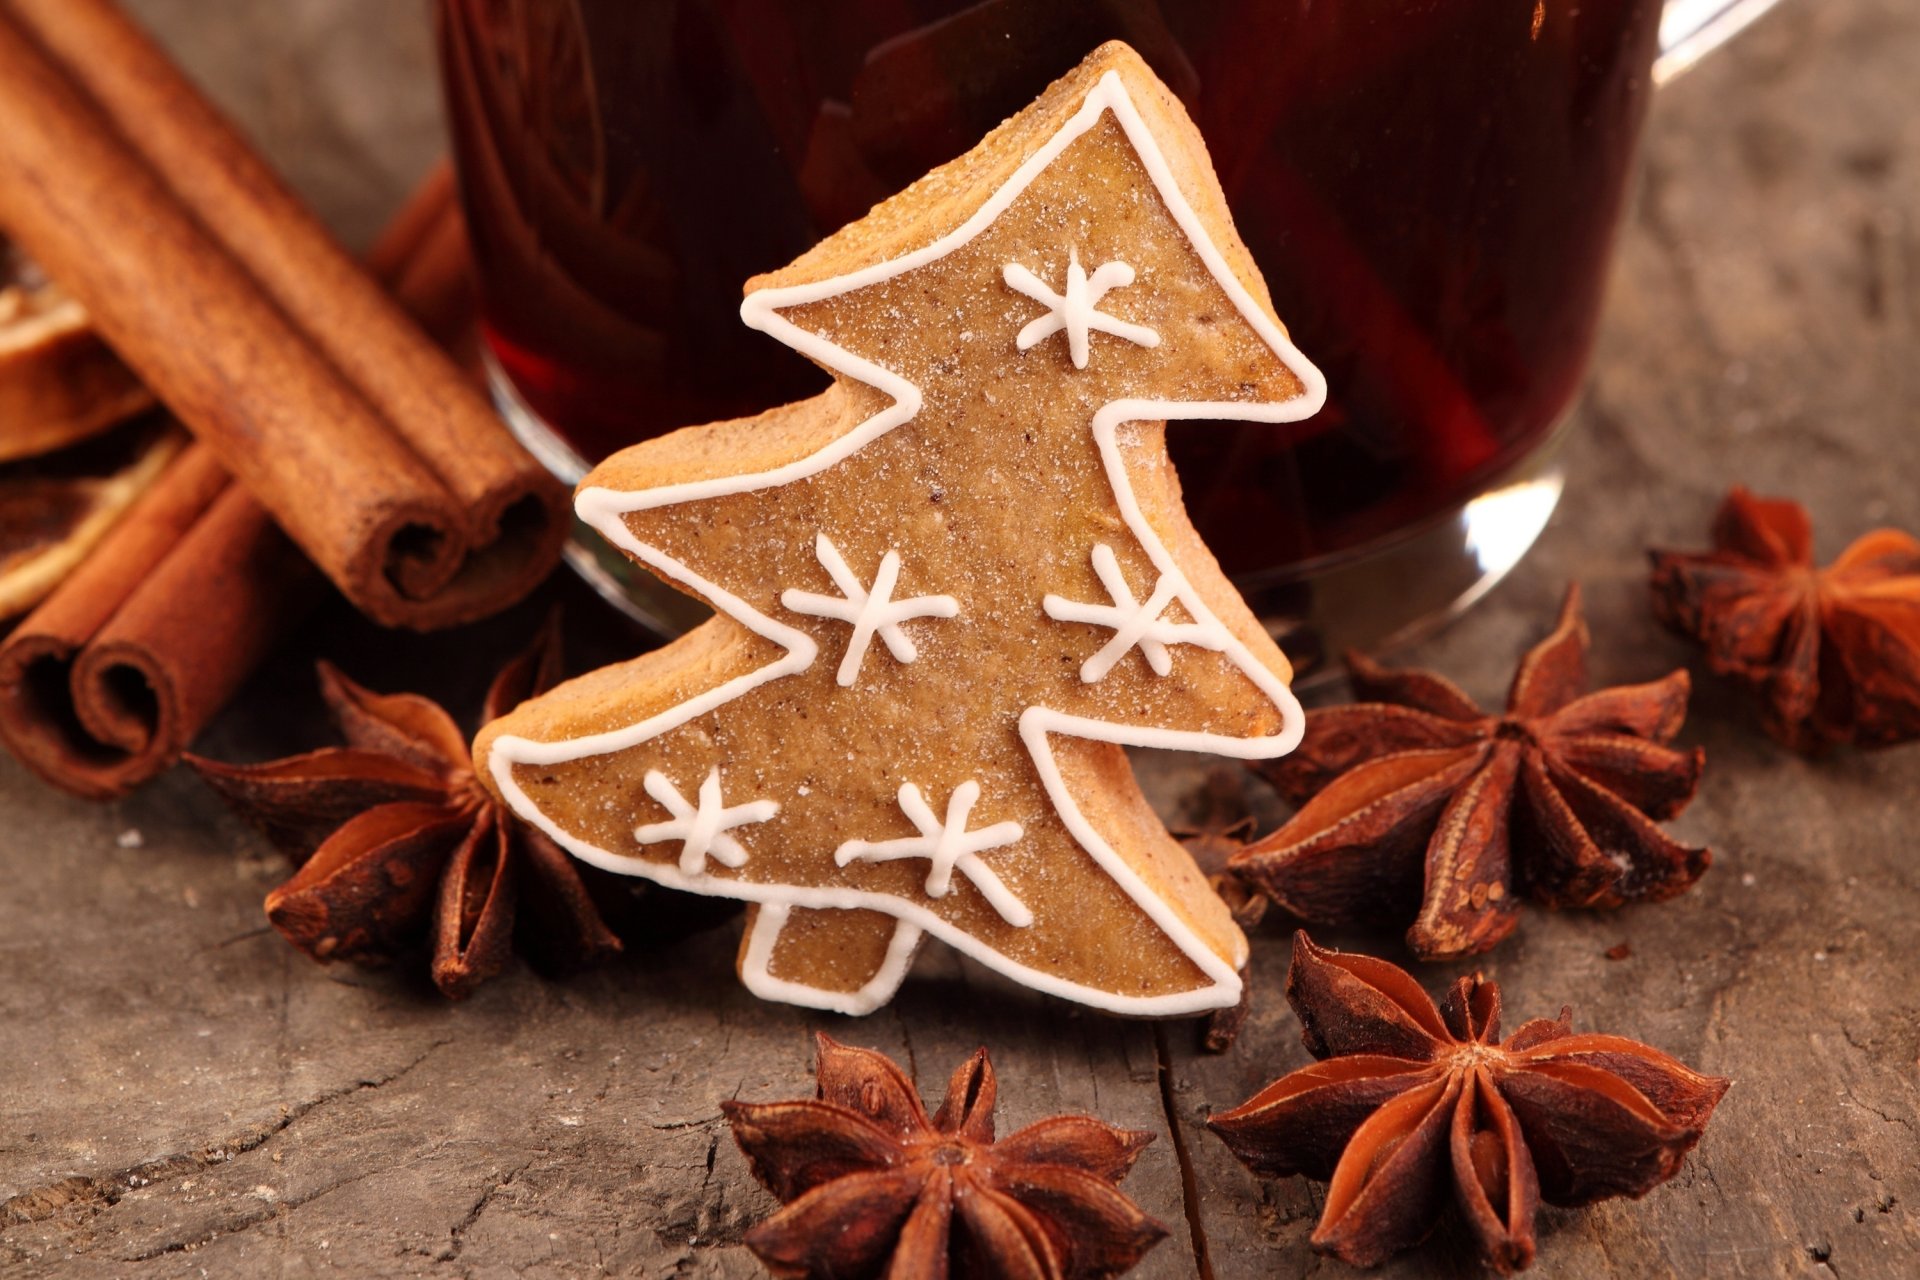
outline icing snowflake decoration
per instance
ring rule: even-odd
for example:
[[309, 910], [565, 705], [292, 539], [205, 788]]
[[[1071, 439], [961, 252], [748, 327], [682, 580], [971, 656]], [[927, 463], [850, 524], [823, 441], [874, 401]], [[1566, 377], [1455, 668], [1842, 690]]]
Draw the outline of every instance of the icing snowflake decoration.
[[1102, 542], [1093, 548], [1090, 561], [1113, 603], [1105, 605], [1073, 601], [1051, 594], [1045, 597], [1042, 607], [1050, 618], [1114, 629], [1114, 636], [1081, 666], [1081, 680], [1092, 684], [1105, 676], [1126, 652], [1137, 646], [1154, 674], [1165, 677], [1172, 670], [1168, 644], [1188, 644], [1214, 651], [1223, 650], [1231, 641], [1230, 633], [1216, 623], [1173, 623], [1161, 617], [1181, 586], [1177, 575], [1162, 573], [1145, 602], [1136, 601], [1110, 546]]
[[658, 770], [649, 771], [644, 778], [644, 790], [669, 811], [672, 820], [639, 826], [632, 835], [640, 845], [676, 840], [684, 842], [678, 866], [687, 875], [702, 874], [708, 857], [731, 869], [745, 866], [749, 853], [729, 832], [742, 826], [770, 821], [781, 807], [776, 801], [761, 799], [730, 807], [722, 802], [720, 770], [717, 765], [711, 769], [698, 790], [696, 803], [689, 803], [671, 781]]
[[[978, 204], [955, 225], [943, 205], [923, 241], [839, 239], [747, 294], [742, 320], [833, 373], [838, 389], [750, 421], [689, 428], [606, 461], [575, 495], [578, 516], [642, 567], [711, 604], [718, 615], [673, 644], [528, 703], [481, 734], [477, 761], [508, 805], [576, 857], [608, 870], [752, 904], [740, 976], [760, 996], [847, 1013], [871, 1012], [894, 994], [924, 934], [1040, 992], [1128, 1015], [1181, 1016], [1236, 1004], [1247, 943], [1125, 782], [1124, 746], [1272, 759], [1297, 745], [1304, 723], [1279, 655], [1244, 608], [1224, 622], [1207, 601], [1239, 603], [1217, 575], [1197, 588], [1159, 530], [1187, 528], [1166, 494], [1134, 487], [1170, 474], [1158, 434], [1128, 425], [1176, 420], [1289, 423], [1319, 411], [1326, 384], [1242, 278], [1253, 270], [1237, 243], [1232, 266], [1208, 228], [1227, 225], [1216, 187], [1196, 213], [1117, 66], [1160, 95], [1146, 66], [1122, 50], [1040, 105], [1047, 131], [1001, 133], [985, 150], [993, 177], [957, 191]], [[970, 305], [1006, 287], [1046, 309], [1018, 332], [1020, 352], [1060, 334], [1074, 369], [1087, 370], [1091, 334], [1115, 338], [1083, 378], [1001, 348], [987, 360], [896, 340], [900, 307], [944, 299], [925, 324], [964, 341]], [[1100, 309], [1116, 290], [1158, 282], [1209, 299], [1204, 324], [1186, 309], [1152, 309], [1153, 329]], [[1084, 197], [1087, 213], [1067, 244], [1032, 209]], [[799, 615], [852, 628], [836, 671]], [[875, 639], [911, 670], [897, 682], [859, 679]], [[1012, 366], [1028, 402], [987, 412], [985, 391]], [[1168, 94], [1151, 102], [1154, 121], [1198, 140]], [[1065, 251], [1066, 279], [1060, 293], [1026, 267]], [[894, 598], [903, 577], [956, 592]], [[912, 226], [917, 191], [956, 191], [933, 183], [896, 198]], [[728, 806], [720, 791], [725, 777], [756, 797]], [[822, 568], [839, 596], [802, 588]], [[673, 784], [705, 776], [691, 800]], [[766, 459], [727, 473], [731, 457]]]
[[899, 624], [913, 618], [953, 618], [959, 614], [959, 602], [949, 595], [920, 596], [897, 601], [891, 599], [902, 563], [898, 551], [888, 550], [881, 562], [871, 590], [864, 589], [833, 543], [822, 533], [816, 537], [816, 556], [843, 595], [839, 598], [793, 589], [784, 590], [780, 601], [789, 611], [851, 623], [853, 631], [836, 677], [842, 688], [854, 685], [873, 637], [877, 634], [897, 661], [911, 665], [918, 657], [917, 647]]
[[967, 822], [982, 790], [977, 780], [968, 780], [955, 789], [950, 797], [944, 822], [935, 815], [916, 784], [904, 783], [897, 794], [901, 809], [918, 830], [919, 836], [876, 841], [853, 839], [842, 844], [835, 852], [835, 862], [842, 867], [855, 860], [883, 861], [924, 857], [930, 862], [924, 889], [931, 898], [944, 898], [950, 890], [952, 874], [956, 869], [973, 882], [1002, 917], [1017, 928], [1030, 926], [1034, 916], [977, 855], [987, 850], [1013, 844], [1024, 835], [1020, 823], [1006, 820], [969, 832]]
[[1081, 265], [1076, 250], [1071, 250], [1065, 293], [1056, 293], [1026, 267], [1016, 263], [1005, 266], [1003, 277], [1008, 286], [1048, 308], [1047, 313], [1025, 325], [1015, 339], [1018, 350], [1025, 352], [1054, 334], [1065, 331], [1071, 360], [1076, 369], [1085, 369], [1089, 359], [1089, 332], [1100, 331], [1150, 349], [1159, 346], [1161, 336], [1150, 327], [1123, 321], [1097, 309], [1097, 305], [1112, 289], [1134, 284], [1135, 269], [1123, 261], [1109, 261], [1089, 276]]

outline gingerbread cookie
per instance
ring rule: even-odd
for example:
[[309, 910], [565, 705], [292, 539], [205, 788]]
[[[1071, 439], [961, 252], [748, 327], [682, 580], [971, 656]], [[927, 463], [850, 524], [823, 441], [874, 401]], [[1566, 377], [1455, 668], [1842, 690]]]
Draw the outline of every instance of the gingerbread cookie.
[[1247, 945], [1226, 909], [1141, 797], [1122, 747], [1132, 745], [1263, 759], [1290, 750], [1302, 730], [1286, 663], [1189, 526], [1162, 436], [1166, 418], [1293, 422], [1323, 402], [1322, 378], [1291, 346], [1229, 217], [1200, 136], [1176, 100], [1128, 47], [1109, 43], [984, 141], [776, 273], [750, 281], [742, 318], [835, 374], [832, 390], [752, 419], [688, 428], [624, 451], [594, 470], [576, 493], [580, 516], [653, 573], [712, 604], [718, 615], [661, 650], [567, 683], [484, 729], [474, 748], [479, 772], [527, 820], [594, 865], [753, 904], [739, 971], [759, 996], [859, 1014], [886, 1002], [927, 934], [1032, 987], [1120, 1013], [1169, 1016], [1235, 1004]]

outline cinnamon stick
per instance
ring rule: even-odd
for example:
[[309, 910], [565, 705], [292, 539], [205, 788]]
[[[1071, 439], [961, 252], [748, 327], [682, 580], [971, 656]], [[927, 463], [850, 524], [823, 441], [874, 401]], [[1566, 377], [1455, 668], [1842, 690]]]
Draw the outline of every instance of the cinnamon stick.
[[566, 531], [563, 494], [514, 442], [461, 372], [394, 309], [218, 113], [116, 9], [100, 0], [7, 0], [0, 8], [0, 223], [87, 307], [106, 339], [240, 479], [311, 559], [365, 612], [383, 623], [428, 628], [470, 620], [523, 595], [550, 567]]
[[167, 768], [266, 653], [292, 606], [311, 589], [312, 569], [204, 445], [195, 444], [172, 465], [167, 475], [135, 505], [93, 555], [0, 646], [0, 737], [20, 760], [47, 781], [85, 798], [112, 799]]
[[364, 258], [367, 272], [383, 283], [427, 335], [479, 386], [483, 381], [477, 313], [478, 299], [471, 277], [471, 254], [464, 217], [460, 213], [452, 161], [444, 157], [428, 173]]
[[[229, 476], [209, 447], [195, 443], [133, 508], [90, 558], [0, 645], [0, 740], [41, 777], [72, 793], [94, 799], [113, 799], [171, 766], [313, 600], [317, 574], [255, 500]], [[464, 263], [447, 258], [443, 245], [460, 240], [460, 219], [442, 166], [412, 197], [368, 256], [395, 288], [396, 297], [439, 337], [452, 338], [472, 325]]]
[[[473, 287], [467, 235], [450, 159], [444, 157], [427, 172], [364, 255], [366, 270], [442, 352], [456, 351], [473, 340], [477, 332], [478, 297]], [[467, 369], [473, 386], [481, 385], [477, 367]]]
[[7, 0], [24, 29], [47, 48], [159, 173], [188, 209], [385, 417], [473, 515], [476, 543], [490, 539], [513, 504], [527, 497], [544, 473], [500, 425], [482, 396], [337, 243], [329, 231], [171, 60], [110, 0]]
[[373, 278], [384, 283], [410, 310], [418, 299], [407, 298], [397, 290], [400, 282], [435, 239], [448, 229], [461, 230], [464, 220], [452, 214], [457, 204], [457, 187], [451, 159], [445, 156], [428, 171], [363, 256], [362, 265]]

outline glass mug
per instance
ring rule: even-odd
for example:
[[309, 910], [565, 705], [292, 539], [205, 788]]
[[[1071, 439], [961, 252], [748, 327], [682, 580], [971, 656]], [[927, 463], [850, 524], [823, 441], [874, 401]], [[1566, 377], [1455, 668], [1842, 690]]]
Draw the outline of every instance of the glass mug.
[[[744, 416], [813, 394], [827, 383], [823, 372], [739, 321], [740, 288], [976, 141], [1107, 38], [1126, 39], [1184, 101], [1204, 136], [1238, 226], [1298, 347], [1328, 376], [1329, 400], [1318, 416], [1290, 426], [1186, 423], [1167, 435], [1194, 524], [1305, 676], [1342, 649], [1403, 643], [1472, 601], [1510, 568], [1540, 532], [1561, 491], [1555, 442], [1581, 387], [1650, 87], [1772, 4], [1766, 0], [1089, 0], [438, 0], [437, 35], [496, 400], [522, 439], [569, 482], [611, 451], [687, 424]], [[571, 558], [607, 595], [664, 636], [697, 620], [699, 607], [652, 581], [583, 531]]]

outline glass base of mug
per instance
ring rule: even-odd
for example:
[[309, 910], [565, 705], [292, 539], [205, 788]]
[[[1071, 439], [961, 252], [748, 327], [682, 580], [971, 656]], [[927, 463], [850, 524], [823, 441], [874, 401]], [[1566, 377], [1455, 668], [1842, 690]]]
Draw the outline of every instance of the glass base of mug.
[[[577, 518], [563, 554], [569, 566], [608, 603], [663, 641], [682, 634], [713, 613], [710, 608], [666, 585], [622, 554]], [[555, 476], [569, 486], [577, 485], [590, 469], [590, 464], [528, 405], [499, 363], [482, 347], [487, 384], [498, 413], [521, 444]]]
[[[1422, 525], [1341, 555], [1240, 579], [1235, 583], [1296, 668], [1296, 687], [1311, 689], [1339, 675], [1339, 656], [1350, 648], [1376, 654], [1412, 643], [1433, 632], [1476, 602], [1514, 567], [1543, 530], [1565, 486], [1561, 444], [1568, 428], [1565, 420], [1530, 453], [1488, 482], [1479, 496]], [[571, 567], [607, 601], [661, 639], [675, 637], [710, 615], [710, 609], [665, 585], [621, 554], [583, 524], [577, 523], [565, 555]], [[518, 439], [562, 481], [575, 485], [590, 465], [526, 404], [501, 368], [488, 357], [487, 378], [498, 410]]]
[[1307, 690], [1334, 681], [1341, 673], [1341, 656], [1350, 649], [1381, 656], [1426, 638], [1476, 603], [1514, 568], [1543, 531], [1565, 488], [1564, 442], [1575, 415], [1569, 414], [1522, 458], [1489, 479], [1474, 498], [1420, 525], [1333, 557], [1236, 579], [1236, 586], [1295, 667], [1295, 687]]

